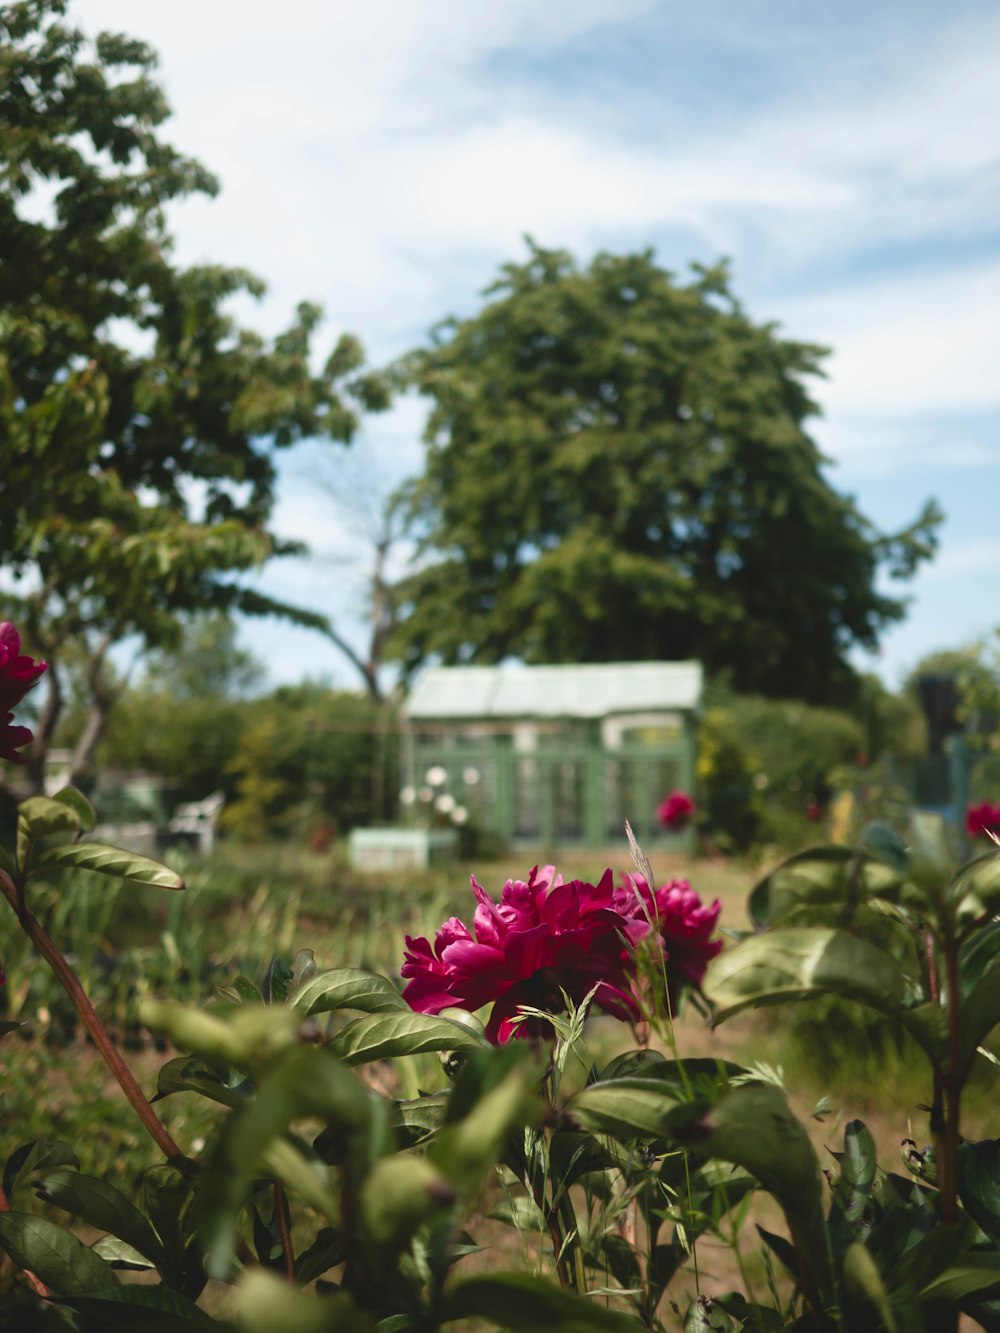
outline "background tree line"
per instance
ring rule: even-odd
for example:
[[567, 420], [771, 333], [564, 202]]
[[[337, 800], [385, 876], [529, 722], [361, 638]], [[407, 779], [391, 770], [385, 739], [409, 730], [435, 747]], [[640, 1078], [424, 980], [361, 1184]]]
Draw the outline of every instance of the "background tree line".
[[[0, 568], [17, 580], [7, 602], [33, 650], [49, 660], [29, 772], [38, 788], [65, 707], [74, 781], [85, 780], [97, 754], [125, 763], [127, 722], [108, 732], [113, 712], [142, 706], [146, 727], [129, 762], [151, 763], [157, 706], [172, 719], [156, 754], [190, 795], [229, 780], [249, 819], [278, 817], [280, 775], [253, 790], [248, 764], [275, 765], [286, 739], [267, 723], [265, 701], [253, 702], [255, 724], [233, 729], [247, 753], [243, 788], [205, 700], [244, 710], [247, 686], [212, 693], [208, 666], [198, 678], [201, 698], [161, 669], [202, 614], [280, 615], [325, 633], [350, 659], [373, 706], [384, 688], [386, 662], [408, 675], [429, 659], [447, 662], [576, 661], [696, 657], [737, 692], [860, 709], [867, 688], [848, 661], [853, 646], [875, 647], [883, 630], [904, 615], [905, 600], [881, 592], [881, 575], [905, 582], [933, 554], [939, 514], [932, 502], [901, 532], [883, 533], [830, 484], [807, 424], [817, 411], [808, 386], [822, 371], [822, 348], [788, 340], [741, 309], [723, 265], [675, 278], [649, 252], [598, 256], [588, 265], [529, 241], [525, 260], [505, 265], [474, 315], [443, 322], [424, 345], [382, 372], [367, 367], [358, 337], [344, 333], [319, 350], [320, 306], [305, 301], [282, 334], [268, 340], [231, 317], [232, 297], [263, 292], [261, 280], [238, 268], [177, 263], [167, 218], [172, 201], [219, 188], [211, 174], [160, 137], [170, 111], [154, 76], [156, 56], [144, 43], [109, 33], [90, 41], [68, 20], [66, 0], [29, 0], [0, 7], [0, 460]], [[349, 447], [364, 413], [387, 407], [392, 393], [417, 391], [429, 401], [424, 470], [390, 501], [372, 535], [371, 645], [360, 653], [325, 615], [262, 597], [245, 579], [265, 561], [302, 550], [271, 531], [280, 453], [307, 437]], [[140, 703], [117, 677], [109, 654], [124, 638], [138, 639], [150, 664]], [[417, 546], [409, 572], [393, 584], [386, 576], [387, 546], [401, 534]], [[280, 695], [288, 718], [328, 706], [309, 685]]]

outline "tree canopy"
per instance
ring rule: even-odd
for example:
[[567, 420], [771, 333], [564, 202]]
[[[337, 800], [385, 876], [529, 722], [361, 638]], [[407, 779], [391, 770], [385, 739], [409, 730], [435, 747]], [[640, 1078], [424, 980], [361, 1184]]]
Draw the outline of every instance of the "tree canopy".
[[110, 644], [135, 633], [150, 647], [175, 641], [181, 616], [206, 609], [281, 614], [324, 628], [324, 619], [266, 599], [240, 577], [268, 558], [300, 549], [268, 531], [276, 477], [275, 452], [311, 436], [350, 441], [361, 411], [386, 405], [383, 381], [365, 370], [358, 339], [342, 335], [318, 373], [312, 367], [313, 341], [322, 314], [317, 305], [301, 303], [288, 330], [271, 340], [238, 325], [230, 310], [234, 296], [263, 294], [263, 283], [245, 270], [212, 264], [185, 267], [175, 260], [165, 212], [172, 201], [219, 188], [210, 173], [163, 142], [157, 133], [170, 111], [154, 78], [155, 54], [143, 43], [105, 32], [92, 43], [65, 21], [65, 0], [30, 0], [0, 7], [0, 459], [0, 565], [23, 577], [16, 613], [33, 646], [50, 660], [49, 697], [36, 733], [35, 776], [59, 711], [60, 663], [69, 642], [86, 659], [99, 725], [110, 699], [102, 667]]
[[774, 326], [754, 324], [731, 294], [726, 268], [696, 268], [684, 283], [656, 264], [652, 252], [620, 256], [600, 253], [585, 270], [567, 254], [530, 244], [527, 262], [505, 265], [478, 315], [445, 323], [402, 364], [406, 378], [431, 401], [424, 473], [407, 489], [407, 514], [418, 545], [414, 570], [395, 589], [399, 619], [389, 649], [409, 669], [434, 656], [445, 662], [491, 663], [510, 655], [532, 662], [699, 658], [712, 670], [728, 670], [737, 689], [826, 701], [842, 697], [852, 678], [846, 655], [853, 645], [874, 648], [883, 629], [903, 616], [906, 603], [881, 591], [879, 574], [906, 580], [934, 550], [938, 511], [931, 502], [903, 533], [883, 534], [826, 481], [823, 456], [804, 426], [817, 411], [806, 382], [821, 371], [823, 348], [780, 338]]

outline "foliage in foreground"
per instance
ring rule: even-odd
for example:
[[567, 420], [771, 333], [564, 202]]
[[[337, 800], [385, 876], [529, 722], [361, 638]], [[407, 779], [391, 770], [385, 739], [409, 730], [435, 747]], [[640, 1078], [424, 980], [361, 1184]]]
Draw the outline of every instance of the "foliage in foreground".
[[[827, 994], [850, 998], [904, 1025], [931, 1065], [930, 1147], [907, 1152], [908, 1176], [878, 1167], [869, 1131], [851, 1121], [827, 1186], [806, 1131], [762, 1073], [717, 1061], [685, 1061], [643, 1045], [602, 1064], [589, 1057], [582, 1033], [591, 995], [548, 1018], [526, 1011], [545, 1038], [492, 1046], [479, 1019], [461, 1009], [416, 1014], [389, 979], [358, 969], [319, 969], [308, 951], [272, 964], [262, 987], [238, 975], [206, 1010], [147, 1002], [142, 1017], [177, 1049], [158, 1074], [158, 1098], [195, 1097], [216, 1110], [206, 1146], [198, 1153], [175, 1144], [137, 1088], [30, 905], [38, 884], [84, 871], [106, 882], [177, 890], [179, 878], [145, 859], [77, 840], [91, 818], [85, 801], [68, 792], [23, 803], [0, 883], [22, 926], [64, 982], [139, 1117], [165, 1154], [133, 1200], [110, 1181], [78, 1170], [73, 1144], [29, 1141], [10, 1153], [4, 1166], [0, 1245], [23, 1277], [6, 1291], [7, 1308], [52, 1329], [183, 1328], [431, 1330], [470, 1318], [514, 1329], [661, 1329], [669, 1317], [671, 1286], [704, 1235], [732, 1236], [754, 1192], [769, 1192], [784, 1212], [787, 1234], [760, 1233], [787, 1277], [787, 1296], [705, 1291], [686, 1312], [686, 1329], [953, 1329], [961, 1308], [988, 1330], [1000, 1327], [1000, 1150], [995, 1142], [963, 1143], [959, 1131], [962, 1090], [977, 1050], [1000, 1014], [1000, 858], [993, 852], [948, 875], [942, 847], [926, 836], [906, 845], [885, 828], [870, 827], [858, 849], [821, 848], [792, 858], [756, 886], [749, 905], [758, 929], [711, 963], [704, 987], [718, 1022], [749, 1006]], [[637, 974], [646, 1019], [670, 1047], [672, 1031], [661, 970], [655, 963]], [[499, 1227], [513, 1227], [529, 1263], [503, 1266], [480, 1247]], [[409, 1063], [439, 1052], [445, 1077], [438, 1088], [404, 1087]], [[236, 1314], [220, 1316], [214, 1294], [220, 1281], [236, 1288]], [[870, 941], [875, 916], [897, 933], [892, 952]]]

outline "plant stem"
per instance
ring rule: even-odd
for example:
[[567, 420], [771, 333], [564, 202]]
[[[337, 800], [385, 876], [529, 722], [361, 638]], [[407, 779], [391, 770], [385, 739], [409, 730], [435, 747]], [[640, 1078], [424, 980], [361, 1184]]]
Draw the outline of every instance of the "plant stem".
[[0, 890], [13, 908], [23, 929], [53, 970], [66, 991], [97, 1049], [148, 1132], [168, 1159], [182, 1156], [181, 1150], [158, 1118], [111, 1038], [69, 963], [23, 900], [23, 896], [9, 876], [0, 869]]
[[560, 1229], [567, 1228], [562, 1242], [564, 1256], [570, 1260], [571, 1287], [582, 1294], [586, 1293], [586, 1281], [576, 1213], [568, 1193], [564, 1191], [559, 1205]]
[[295, 1259], [291, 1239], [285, 1192], [283, 1186], [278, 1180], [273, 1183], [273, 1209], [278, 1228], [285, 1264], [286, 1277], [289, 1283], [295, 1283]]
[[946, 1225], [957, 1222], [957, 1160], [962, 1079], [960, 1060], [959, 1006], [960, 1000], [957, 948], [949, 940], [945, 955], [947, 986], [948, 1056], [947, 1070], [942, 1081], [945, 1101], [941, 1156], [938, 1165], [939, 1190], [941, 1195], [942, 1220]]

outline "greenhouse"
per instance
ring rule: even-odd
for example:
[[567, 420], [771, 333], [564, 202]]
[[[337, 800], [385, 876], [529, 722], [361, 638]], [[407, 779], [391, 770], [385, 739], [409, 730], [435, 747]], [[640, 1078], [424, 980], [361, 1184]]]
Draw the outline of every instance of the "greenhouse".
[[510, 843], [601, 845], [620, 841], [627, 819], [642, 844], [684, 851], [693, 848], [693, 827], [669, 833], [657, 822], [657, 808], [669, 792], [694, 788], [696, 719], [702, 693], [702, 667], [697, 661], [535, 666], [467, 666], [430, 668], [417, 679], [404, 709], [404, 804], [441, 822], [457, 813]]

